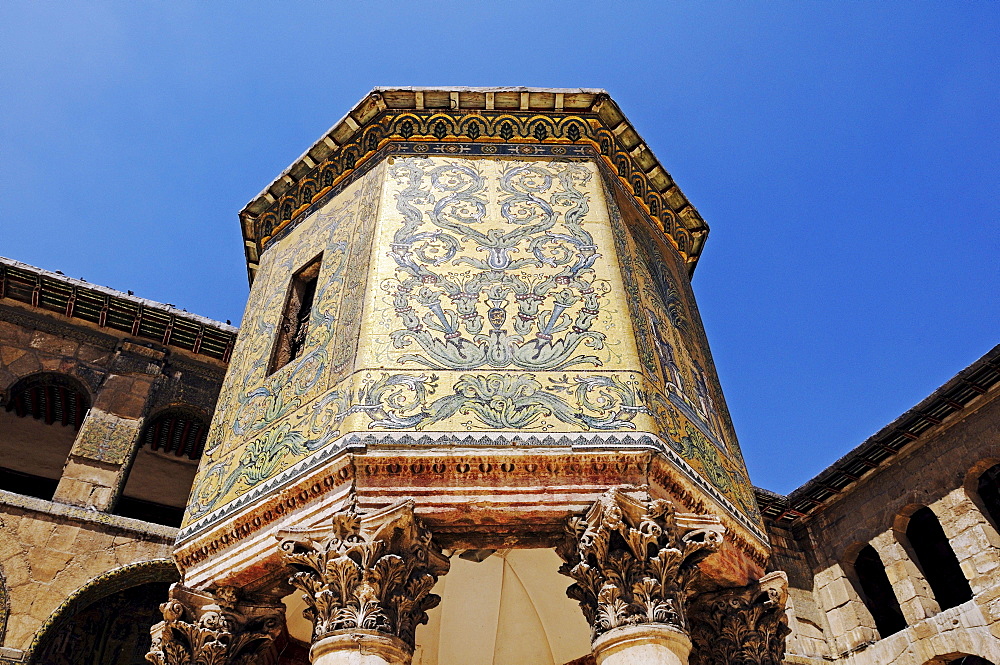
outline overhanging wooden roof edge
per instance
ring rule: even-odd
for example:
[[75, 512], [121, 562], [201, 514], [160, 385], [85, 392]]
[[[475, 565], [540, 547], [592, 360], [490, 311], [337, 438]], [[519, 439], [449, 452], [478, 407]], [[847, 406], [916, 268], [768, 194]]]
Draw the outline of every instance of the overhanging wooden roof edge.
[[[35, 306], [46, 311], [64, 314], [70, 318], [82, 318], [68, 302], [70, 297], [77, 298], [82, 292], [100, 299], [109, 307], [114, 304], [122, 305], [119, 309], [133, 310], [137, 313], [132, 323], [133, 328], [131, 336], [149, 339], [165, 346], [171, 346], [226, 362], [234, 344], [239, 328], [170, 305], [132, 295], [7, 258], [0, 256], [0, 300], [7, 298]], [[11, 274], [15, 271], [32, 275], [38, 292], [31, 301], [16, 297], [9, 288], [11, 284]], [[66, 287], [71, 295], [67, 297], [65, 291], [55, 295], [67, 298], [66, 311], [58, 312], [52, 307], [41, 307], [42, 293], [46, 286], [56, 282]], [[179, 320], [200, 331], [189, 344], [180, 343], [179, 336], [171, 339], [171, 328]], [[146, 312], [154, 312], [163, 318], [142, 320], [141, 315]]]
[[[677, 204], [678, 219], [691, 235], [690, 247], [686, 249], [689, 273], [693, 273], [709, 231], [709, 226], [688, 199], [606, 90], [597, 88], [483, 87], [439, 87], [379, 86], [374, 88], [346, 114], [244, 206], [239, 214], [247, 259], [248, 274], [252, 282], [263, 247], [259, 245], [251, 228], [251, 222], [270, 207], [321, 161], [357, 135], [373, 117], [385, 110], [442, 110], [468, 111], [485, 110], [536, 111], [542, 113], [576, 113], [585, 112], [594, 114], [619, 137], [628, 136], [633, 139], [631, 145], [625, 146], [630, 155], [642, 157], [644, 175], [660, 183], [658, 191], [665, 194], [672, 191], [671, 200]], [[487, 102], [479, 103], [480, 96], [516, 94], [522, 95], [521, 105], [492, 106]], [[568, 96], [582, 96], [587, 102], [585, 107], [575, 100], [572, 108], [567, 108], [562, 102]], [[424, 105], [425, 98], [448, 95], [448, 104]], [[400, 94], [412, 97], [412, 104], [400, 104], [397, 99]], [[537, 96], [545, 96], [545, 104], [538, 104]], [[468, 95], [476, 96], [477, 103], [469, 103]], [[532, 94], [536, 96], [534, 106], [530, 103]]]
[[[763, 513], [768, 506], [776, 515], [770, 519], [787, 523], [806, 517], [818, 508], [847, 490], [848, 486], [898, 454], [910, 443], [921, 439], [920, 434], [904, 436], [907, 442], [897, 446], [887, 445], [898, 434], [907, 434], [910, 428], [943, 405], [949, 406], [951, 411], [942, 418], [933, 418], [944, 424], [950, 415], [957, 413], [975, 398], [1000, 385], [1000, 345], [997, 345], [957, 374], [916, 405], [905, 412], [801, 486], [785, 496], [755, 486], [755, 495]], [[956, 401], [954, 393], [971, 383], [974, 395]], [[846, 471], [849, 466], [860, 463], [867, 468], [859, 473]], [[990, 376], [985, 385], [972, 379], [981, 374]], [[880, 453], [881, 459], [875, 462], [868, 461], [872, 453]], [[801, 507], [804, 502], [809, 507]]]

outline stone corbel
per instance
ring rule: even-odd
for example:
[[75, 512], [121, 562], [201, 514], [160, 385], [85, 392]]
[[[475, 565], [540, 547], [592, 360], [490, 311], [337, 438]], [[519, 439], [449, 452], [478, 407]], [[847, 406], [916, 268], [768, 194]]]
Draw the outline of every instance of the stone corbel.
[[691, 665], [779, 665], [783, 662], [785, 639], [789, 633], [785, 611], [787, 596], [787, 578], [784, 572], [778, 571], [766, 575], [757, 582], [748, 586], [702, 594], [692, 600], [689, 615], [694, 646], [690, 661]]
[[[559, 571], [577, 581], [566, 591], [570, 597], [577, 600], [592, 628], [596, 655], [600, 646], [617, 649], [646, 640], [664, 642], [661, 633], [674, 635], [689, 648], [685, 603], [691, 584], [697, 576], [699, 562], [719, 548], [725, 531], [719, 519], [712, 516], [676, 512], [671, 501], [651, 498], [645, 489], [624, 486], [611, 489], [603, 495], [584, 516], [570, 519], [568, 538], [557, 551], [565, 562]], [[679, 645], [670, 649], [681, 652], [686, 647]]]
[[384, 662], [408, 662], [413, 650], [416, 626], [427, 621], [427, 611], [440, 603], [440, 597], [430, 593], [439, 576], [448, 572], [449, 563], [432, 541], [432, 535], [413, 514], [413, 501], [405, 501], [375, 512], [360, 516], [353, 507], [335, 514], [329, 527], [300, 531], [286, 531], [278, 534], [286, 562], [296, 571], [289, 580], [291, 584], [302, 591], [307, 607], [305, 614], [313, 623], [312, 659], [315, 664], [326, 653], [357, 648], [362, 642], [365, 649], [378, 653]]
[[165, 619], [151, 629], [152, 647], [145, 659], [155, 665], [248, 665], [258, 662], [272, 646], [282, 629], [284, 605], [279, 604], [260, 604], [241, 598], [239, 592], [231, 587], [222, 587], [213, 592], [198, 591], [175, 584], [170, 589], [168, 600], [159, 607]]

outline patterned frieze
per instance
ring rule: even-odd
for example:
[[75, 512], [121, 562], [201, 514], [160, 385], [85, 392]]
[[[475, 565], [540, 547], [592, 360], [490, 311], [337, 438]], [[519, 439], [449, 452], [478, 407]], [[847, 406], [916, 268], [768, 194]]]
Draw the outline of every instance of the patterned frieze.
[[[234, 560], [254, 562], [246, 570], [240, 569], [232, 584], [249, 584], [281, 562], [270, 534], [296, 525], [322, 523], [329, 511], [340, 508], [344, 491], [355, 490], [360, 509], [377, 510], [409, 497], [418, 501], [422, 519], [432, 528], [439, 543], [450, 549], [501, 549], [514, 543], [526, 547], [553, 547], [561, 540], [567, 516], [586, 510], [609, 487], [620, 483], [647, 484], [661, 497], [668, 497], [688, 510], [719, 515], [728, 532], [719, 554], [704, 565], [731, 586], [761, 576], [767, 549], [761, 540], [752, 535], [737, 509], [712, 498], [699, 483], [676, 473], [683, 460], [668, 461], [655, 449], [633, 445], [607, 449], [606, 435], [600, 435], [604, 446], [558, 447], [561, 437], [512, 436], [475, 449], [454, 435], [428, 433], [406, 440], [365, 435], [366, 446], [351, 448], [347, 454], [332, 455], [299, 476], [295, 467], [258, 487], [222, 509], [215, 520], [204, 530], [181, 532], [175, 555], [190, 584], [206, 584], [231, 568]], [[640, 442], [626, 434], [618, 444]], [[409, 450], [405, 458], [399, 455], [400, 445]]]
[[[376, 89], [241, 213], [251, 281], [256, 273], [259, 257], [281, 231], [309, 214], [313, 206], [323, 203], [339, 186], [382, 155], [382, 150], [397, 143], [426, 143], [428, 152], [433, 144], [484, 144], [492, 155], [510, 147], [527, 151], [545, 144], [565, 154], [581, 147], [592, 149], [642, 206], [693, 268], [709, 229], [605, 91], [539, 90], [406, 90]], [[427, 106], [425, 101], [438, 97], [444, 103]], [[461, 152], [465, 146], [455, 146], [450, 152]]]

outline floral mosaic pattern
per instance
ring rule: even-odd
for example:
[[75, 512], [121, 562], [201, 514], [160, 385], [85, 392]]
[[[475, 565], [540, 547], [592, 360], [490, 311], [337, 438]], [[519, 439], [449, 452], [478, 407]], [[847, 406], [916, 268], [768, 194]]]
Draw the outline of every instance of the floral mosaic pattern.
[[126, 419], [106, 413], [94, 407], [89, 413], [82, 425], [73, 447], [72, 454], [108, 464], [118, 465], [123, 464], [132, 452], [137, 440], [142, 421]]
[[[618, 200], [595, 161], [579, 158], [459, 157], [422, 154], [389, 158], [291, 229], [264, 254], [196, 482], [184, 525], [202, 518], [354, 431], [415, 431], [648, 432], [656, 434], [752, 519], [757, 513], [680, 257], [621, 195]], [[303, 355], [268, 377], [267, 367], [291, 275], [322, 253], [318, 291]]]
[[615, 240], [636, 333], [637, 351], [644, 375], [650, 380], [644, 403], [655, 422], [654, 431], [694, 466], [699, 473], [736, 503], [747, 514], [758, 518], [758, 511], [741, 454], [714, 370], [707, 341], [690, 286], [677, 255], [669, 249], [625, 197], [615, 195], [609, 187], [608, 199]]
[[[371, 220], [376, 217], [381, 171], [377, 168], [291, 233], [286, 243], [268, 253], [254, 286], [206, 444], [206, 450], [188, 507], [188, 516], [196, 516], [216, 506], [241, 488], [251, 487], [339, 436], [335, 421], [326, 416], [324, 405], [337, 399], [326, 390], [350, 373], [360, 330], [362, 298], [357, 295], [365, 288], [373, 229]], [[322, 264], [303, 353], [299, 358], [268, 376], [267, 371], [290, 280], [295, 271], [322, 254]]]
[[580, 350], [602, 348], [607, 335], [593, 328], [609, 286], [592, 269], [599, 256], [594, 240], [583, 224], [589, 209], [588, 197], [580, 188], [594, 177], [585, 166], [572, 162], [509, 162], [493, 178], [500, 192], [492, 215], [488, 216], [487, 178], [475, 161], [408, 158], [390, 168], [389, 176], [406, 187], [398, 193], [396, 207], [404, 221], [393, 235], [389, 254], [397, 265], [397, 277], [386, 284], [401, 326], [390, 334], [396, 349], [418, 343], [420, 352], [404, 354], [400, 360], [438, 369], [469, 370], [481, 367], [557, 370], [580, 365], [601, 366], [601, 360]]

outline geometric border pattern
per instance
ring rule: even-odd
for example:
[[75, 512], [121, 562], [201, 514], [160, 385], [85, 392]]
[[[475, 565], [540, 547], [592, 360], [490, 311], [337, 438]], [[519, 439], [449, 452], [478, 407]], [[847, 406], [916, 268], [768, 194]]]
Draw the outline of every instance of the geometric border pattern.
[[308, 214], [315, 204], [325, 201], [335, 188], [380, 155], [389, 144], [398, 142], [438, 144], [458, 143], [482, 145], [485, 150], [511, 145], [528, 150], [548, 145], [568, 151], [585, 146], [591, 147], [672, 243], [692, 271], [709, 228], [619, 112], [600, 112], [601, 107], [617, 109], [606, 94], [596, 95], [589, 111], [523, 111], [426, 109], [422, 110], [386, 109], [381, 93], [376, 92], [361, 104], [370, 103], [384, 110], [367, 116], [360, 123], [349, 114], [339, 127], [350, 133], [340, 143], [325, 136], [309, 153], [327, 143], [327, 156], [318, 161], [307, 154], [266, 191], [240, 212], [251, 282], [260, 256], [277, 234]]
[[474, 435], [462, 436], [452, 432], [426, 432], [418, 435], [386, 433], [382, 435], [365, 432], [350, 432], [312, 455], [264, 482], [224, 506], [179, 530], [177, 540], [179, 546], [231, 517], [264, 496], [278, 493], [282, 489], [331, 459], [351, 450], [363, 450], [369, 446], [387, 445], [413, 447], [458, 446], [472, 448], [518, 447], [523, 449], [533, 447], [560, 447], [570, 450], [648, 450], [661, 454], [690, 481], [716, 501], [734, 519], [747, 529], [764, 545], [769, 543], [766, 533], [746, 516], [714, 487], [700, 476], [690, 465], [656, 435], [649, 433], [584, 433], [539, 435], [520, 433], [478, 432]]

